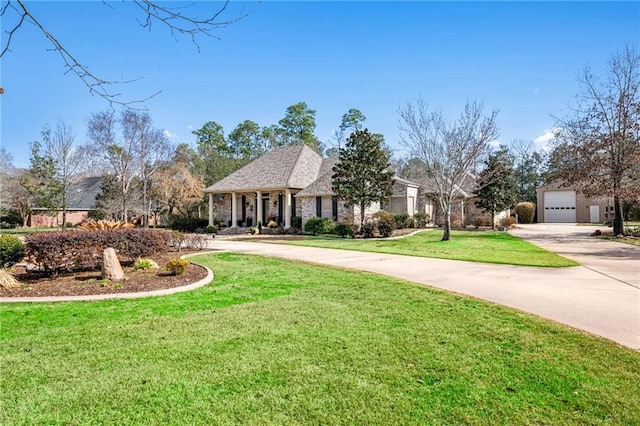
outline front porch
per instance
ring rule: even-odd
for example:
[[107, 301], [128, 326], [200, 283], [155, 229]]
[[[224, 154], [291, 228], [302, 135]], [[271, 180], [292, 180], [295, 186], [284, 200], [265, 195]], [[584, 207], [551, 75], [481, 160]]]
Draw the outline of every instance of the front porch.
[[293, 190], [289, 188], [281, 188], [281, 189], [234, 192], [209, 192], [209, 224], [213, 226], [215, 218], [230, 228], [248, 228], [252, 226], [257, 226], [260, 221], [265, 228], [270, 222], [274, 222], [286, 229], [291, 228], [291, 217], [298, 215]]

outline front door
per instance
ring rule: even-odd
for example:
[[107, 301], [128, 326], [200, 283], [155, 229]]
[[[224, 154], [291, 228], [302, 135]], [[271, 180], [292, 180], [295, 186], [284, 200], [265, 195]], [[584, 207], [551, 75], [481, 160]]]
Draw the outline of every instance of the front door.
[[589, 205], [590, 218], [590, 222], [593, 223], [599, 223], [600, 219], [599, 214], [600, 210], [598, 205], [591, 205], [590, 207]]
[[246, 197], [244, 194], [241, 199], [241, 213], [242, 211], [241, 222], [243, 222], [243, 224], [246, 220], [246, 215], [247, 211], [246, 207], [247, 207]]

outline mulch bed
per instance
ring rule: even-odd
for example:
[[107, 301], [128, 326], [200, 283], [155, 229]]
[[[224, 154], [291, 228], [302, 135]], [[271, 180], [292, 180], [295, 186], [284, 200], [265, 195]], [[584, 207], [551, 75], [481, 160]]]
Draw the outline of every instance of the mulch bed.
[[176, 276], [163, 271], [163, 267], [169, 260], [190, 252], [180, 252], [182, 253], [168, 252], [151, 257], [161, 266], [161, 270], [134, 270], [132, 262], [121, 262], [126, 278], [118, 284], [101, 279], [101, 270], [83, 271], [60, 274], [54, 278], [47, 277], [42, 272], [34, 271], [28, 271], [23, 267], [14, 267], [13, 274], [22, 285], [21, 287], [8, 289], [0, 287], [0, 297], [31, 297], [87, 295], [143, 292], [184, 286], [198, 281], [205, 278], [207, 274], [206, 269], [198, 265], [190, 264], [184, 274]]

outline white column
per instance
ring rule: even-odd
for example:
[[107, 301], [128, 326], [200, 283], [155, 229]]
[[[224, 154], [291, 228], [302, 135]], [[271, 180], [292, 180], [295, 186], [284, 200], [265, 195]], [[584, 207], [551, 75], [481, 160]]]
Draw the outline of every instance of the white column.
[[284, 201], [285, 205], [285, 224], [284, 228], [286, 229], [290, 228], [291, 224], [291, 199], [292, 195], [290, 190], [288, 188], [285, 192], [285, 197]]
[[[263, 218], [263, 209], [262, 194], [261, 190], [256, 192], [257, 202], [256, 217], [255, 226], [257, 226], [258, 222], [262, 222]], [[262, 225], [265, 226], [264, 222]]]
[[209, 198], [209, 202], [208, 219], [209, 226], [213, 226], [214, 219], [213, 212], [213, 205], [214, 207], [213, 198], [213, 194], [211, 193], [208, 194]]
[[231, 227], [233, 228], [237, 227], [237, 197], [235, 192], [231, 192], [231, 222], [232, 220]]

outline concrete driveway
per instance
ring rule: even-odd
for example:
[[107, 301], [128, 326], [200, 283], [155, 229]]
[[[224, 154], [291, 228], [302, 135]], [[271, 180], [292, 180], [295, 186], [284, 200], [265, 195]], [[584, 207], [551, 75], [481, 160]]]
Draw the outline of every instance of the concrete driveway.
[[601, 227], [587, 226], [577, 226], [573, 224], [535, 224], [531, 225], [519, 225], [511, 233], [541, 247], [578, 262], [583, 266], [599, 273], [605, 276], [640, 289], [640, 247], [608, 240], [594, 238], [590, 236], [596, 229], [607, 230], [606, 226]]
[[603, 253], [623, 264], [623, 272], [618, 272], [615, 267], [609, 267], [596, 255], [589, 254], [590, 246], [582, 236], [582, 230], [576, 231], [576, 236], [571, 236], [575, 227], [565, 230], [553, 227], [546, 231], [542, 228], [525, 227], [515, 233], [537, 244], [551, 246], [556, 245], [580, 262], [582, 258], [588, 259], [587, 266], [564, 268], [543, 268], [488, 264], [385, 254], [360, 252], [216, 239], [210, 242], [210, 248], [248, 254], [264, 255], [305, 261], [378, 273], [453, 292], [479, 298], [534, 314], [608, 339], [636, 350], [640, 349], [640, 289], [636, 286], [638, 277], [634, 277], [640, 252], [636, 246], [629, 250], [616, 243], [604, 242], [598, 249]]

